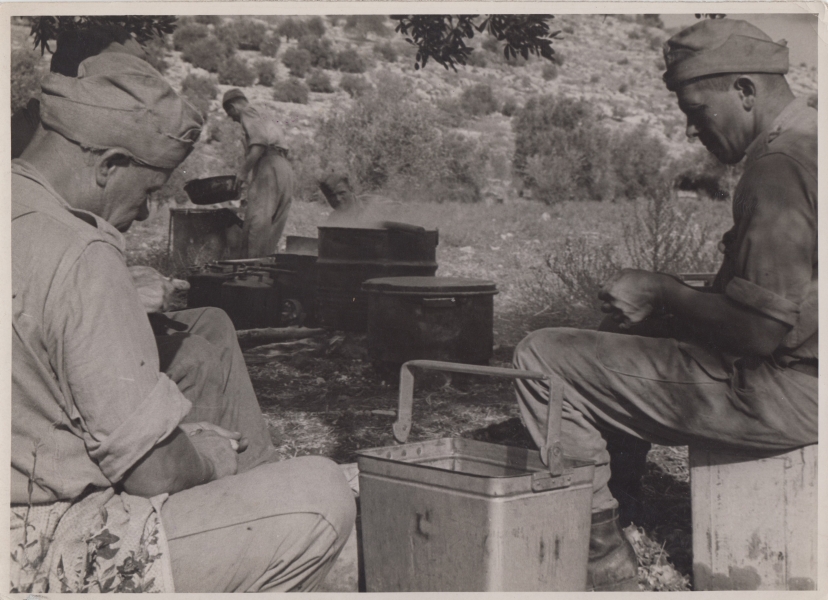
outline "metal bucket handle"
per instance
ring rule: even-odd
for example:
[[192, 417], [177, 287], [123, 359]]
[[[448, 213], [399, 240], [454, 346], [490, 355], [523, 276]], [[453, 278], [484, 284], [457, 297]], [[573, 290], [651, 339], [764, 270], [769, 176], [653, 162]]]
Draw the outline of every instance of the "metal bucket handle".
[[412, 360], [403, 364], [400, 373], [400, 384], [398, 414], [397, 419], [393, 426], [394, 438], [401, 443], [406, 443], [411, 428], [414, 384], [414, 376], [411, 370], [412, 367], [430, 370], [478, 375], [484, 375], [514, 379], [541, 380], [547, 381], [549, 388], [547, 428], [545, 445], [540, 450], [541, 460], [548, 468], [551, 475], [556, 477], [562, 475], [564, 470], [561, 440], [561, 417], [563, 394], [563, 383], [560, 378], [533, 371], [482, 366], [431, 360]]

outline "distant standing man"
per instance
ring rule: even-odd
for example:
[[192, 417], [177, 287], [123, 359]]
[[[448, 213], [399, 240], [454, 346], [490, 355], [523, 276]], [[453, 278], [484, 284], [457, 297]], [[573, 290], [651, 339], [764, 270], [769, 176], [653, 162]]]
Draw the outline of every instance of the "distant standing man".
[[[687, 445], [760, 456], [817, 443], [818, 401], [817, 112], [792, 94], [784, 75], [788, 70], [788, 49], [743, 20], [704, 20], [670, 38], [663, 48], [667, 70], [663, 78], [687, 119], [686, 132], [726, 165], [745, 160], [744, 173], [733, 194], [733, 226], [722, 239], [723, 262], [711, 289], [702, 292], [666, 274], [624, 268], [611, 278], [599, 295], [609, 316], [599, 332], [562, 328], [537, 330], [516, 346], [515, 367], [548, 373], [563, 382], [562, 440], [565, 455], [595, 462], [588, 572], [590, 590], [637, 590], [637, 555], [619, 527], [618, 500], [626, 500], [622, 489], [615, 498], [610, 489], [610, 477], [629, 481], [643, 473], [648, 442], [666, 445]], [[547, 416], [547, 388], [542, 382], [518, 382], [517, 398], [524, 421], [535, 442], [541, 444]], [[624, 468], [616, 468], [617, 453], [609, 453], [607, 441], [621, 433], [645, 448]]]
[[242, 258], [263, 257], [277, 252], [278, 244], [285, 226], [295, 187], [293, 170], [287, 159], [289, 153], [284, 144], [284, 133], [278, 124], [262, 115], [247, 99], [241, 90], [234, 88], [225, 93], [222, 106], [231, 118], [242, 125], [245, 137], [245, 159], [237, 174], [238, 182], [246, 182], [249, 173], [253, 172], [248, 191], [242, 241]]

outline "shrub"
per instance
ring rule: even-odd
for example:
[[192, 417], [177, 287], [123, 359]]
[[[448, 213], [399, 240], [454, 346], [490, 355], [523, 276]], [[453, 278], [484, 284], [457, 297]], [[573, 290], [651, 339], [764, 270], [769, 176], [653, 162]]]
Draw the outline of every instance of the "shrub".
[[308, 33], [315, 36], [320, 37], [324, 35], [326, 31], [326, 28], [323, 19], [319, 16], [314, 16], [307, 20], [305, 23]]
[[463, 91], [460, 98], [464, 111], [473, 116], [484, 116], [495, 112], [499, 109], [499, 105], [494, 95], [491, 85], [484, 83], [480, 83], [467, 88]]
[[166, 60], [168, 54], [166, 40], [162, 37], [153, 37], [143, 45], [146, 56], [146, 61], [150, 63], [153, 67], [161, 73], [165, 73], [169, 65]]
[[205, 77], [191, 73], [184, 78], [181, 84], [182, 95], [204, 115], [208, 113], [211, 105], [211, 101], [217, 97], [219, 90], [216, 83], [212, 77]]
[[389, 74], [378, 76], [377, 89], [357, 97], [347, 110], [334, 114], [322, 123], [317, 132], [316, 139], [324, 164], [343, 164], [354, 177], [356, 185], [367, 190], [385, 189], [405, 191], [405, 196], [410, 198], [461, 199], [472, 201], [479, 199], [481, 183], [484, 179], [486, 159], [476, 142], [450, 132], [438, 125], [440, 119], [433, 106], [417, 101], [411, 85], [405, 79]]
[[373, 86], [362, 76], [346, 74], [341, 77], [339, 86], [341, 90], [345, 91], [353, 98], [360, 96], [373, 89]]
[[700, 148], [693, 152], [687, 153], [670, 165], [669, 172], [676, 188], [685, 191], [693, 191], [702, 196], [717, 200], [726, 200], [730, 198], [730, 192], [741, 175], [743, 169], [743, 165], [729, 166], [723, 164], [704, 148]]
[[258, 83], [261, 85], [270, 87], [274, 85], [276, 79], [275, 66], [274, 60], [260, 59], [254, 63], [254, 67], [258, 79]]
[[547, 258], [546, 263], [549, 269], [563, 285], [564, 291], [563, 303], [587, 306], [597, 309], [601, 306], [597, 296], [605, 282], [619, 270], [620, 266], [615, 258], [614, 245], [610, 243], [599, 243], [583, 238], [574, 239], [567, 237], [564, 241], [563, 246]]
[[310, 54], [307, 50], [296, 48], [289, 48], [284, 54], [282, 60], [283, 64], [288, 68], [291, 76], [303, 78], [310, 68], [311, 64], [311, 58]]
[[366, 63], [362, 56], [354, 49], [346, 49], [338, 53], [336, 57], [336, 65], [337, 69], [345, 73], [364, 73], [367, 67]]
[[334, 91], [330, 78], [324, 71], [316, 70], [311, 73], [305, 80], [310, 91], [321, 93], [333, 93]]
[[519, 54], [517, 55], [513, 57], [510, 55], [505, 57], [505, 63], [512, 67], [524, 67], [527, 63], [529, 61]]
[[245, 50], [259, 50], [262, 43], [267, 38], [267, 31], [266, 27], [263, 23], [247, 19], [241, 19], [228, 22], [216, 29], [217, 37], [233, 48]]
[[481, 48], [485, 50], [493, 53], [499, 55], [501, 54], [498, 40], [494, 36], [488, 35], [484, 37]]
[[275, 57], [277, 54], [281, 43], [279, 38], [275, 36], [267, 36], [262, 42], [259, 49], [261, 54], [267, 57]]
[[11, 108], [12, 114], [19, 109], [24, 108], [31, 98], [40, 98], [40, 84], [42, 76], [38, 64], [40, 58], [38, 54], [27, 49], [14, 49], [11, 54]]
[[298, 48], [307, 51], [310, 57], [310, 66], [325, 69], [333, 69], [336, 61], [336, 54], [333, 49], [331, 41], [326, 38], [313, 35], [306, 35], [301, 38], [298, 43]]
[[635, 22], [648, 27], [652, 27], [660, 29], [664, 29], [664, 23], [658, 14], [645, 14], [641, 15], [635, 15]]
[[515, 136], [515, 151], [513, 166], [516, 174], [538, 199], [548, 203], [568, 199], [610, 199], [614, 191], [613, 175], [610, 166], [609, 144], [610, 136], [606, 130], [597, 124], [590, 104], [583, 100], [547, 95], [531, 98], [512, 120], [512, 126]]
[[574, 34], [575, 29], [571, 26], [564, 26], [562, 29], [564, 33], [571, 35]]
[[628, 65], [629, 63], [629, 59], [626, 57], [623, 58], [617, 61], [617, 64], [621, 66]]
[[280, 82], [274, 85], [273, 99], [280, 102], [286, 102], [300, 104], [307, 104], [309, 97], [309, 91], [307, 86], [301, 80], [291, 76], [288, 80]]
[[221, 16], [216, 15], [199, 15], [194, 17], [195, 22], [200, 24], [207, 25], [219, 26], [222, 22]]
[[556, 79], [558, 75], [558, 71], [557, 66], [553, 63], [547, 63], [543, 65], [542, 72], [542, 76], [544, 80], [549, 81]]
[[565, 59], [565, 55], [559, 50], [555, 50], [550, 60], [554, 64], [558, 66], [563, 66]]
[[398, 57], [398, 52], [395, 45], [388, 41], [383, 41], [385, 42], [375, 44], [373, 48], [373, 52], [387, 62], [393, 63], [397, 61]]
[[662, 173], [667, 153], [667, 149], [662, 141], [650, 133], [650, 129], [645, 125], [641, 125], [626, 133], [617, 134], [611, 145], [612, 157], [612, 165], [616, 178], [619, 183], [617, 190], [629, 199], [633, 199], [645, 196], [653, 196], [661, 185]]
[[185, 47], [181, 56], [183, 60], [190, 63], [196, 67], [202, 68], [210, 72], [217, 72], [220, 64], [228, 57], [233, 54], [232, 50], [222, 42], [211, 35], [194, 42]]
[[623, 94], [624, 94], [628, 91], [629, 87], [627, 83], [623, 83], [619, 86], [618, 91]]
[[276, 31], [277, 35], [284, 37], [288, 40], [293, 39], [299, 40], [302, 37], [308, 33], [308, 29], [305, 23], [297, 19], [287, 18], [277, 27]]
[[503, 104], [501, 110], [501, 114], [507, 117], [511, 117], [516, 114], [519, 109], [517, 102], [514, 98], [508, 98]]
[[471, 67], [476, 67], [485, 68], [488, 63], [485, 53], [476, 50], [471, 52], [468, 56], [466, 60], [466, 64]]
[[346, 18], [344, 28], [348, 32], [354, 32], [365, 37], [368, 33], [383, 37], [390, 35], [390, 31], [386, 25], [389, 19], [383, 15], [348, 15]]
[[600, 80], [600, 76], [597, 74], [593, 74], [590, 78], [590, 83], [598, 83]]
[[247, 87], [253, 84], [256, 80], [257, 75], [249, 66], [245, 60], [236, 56], [230, 56], [221, 63], [218, 70], [218, 77], [221, 84], [239, 87]]
[[176, 28], [173, 34], [173, 42], [175, 50], [182, 51], [188, 46], [196, 42], [205, 38], [209, 35], [209, 30], [206, 25], [198, 23], [186, 23]]

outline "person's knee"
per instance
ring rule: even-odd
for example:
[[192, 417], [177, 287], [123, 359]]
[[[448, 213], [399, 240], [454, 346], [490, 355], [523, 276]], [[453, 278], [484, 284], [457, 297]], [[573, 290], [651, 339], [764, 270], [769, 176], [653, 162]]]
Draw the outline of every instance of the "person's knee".
[[321, 513], [336, 531], [343, 543], [352, 530], [356, 517], [356, 506], [354, 495], [339, 465], [331, 460], [323, 457], [313, 456], [315, 457], [303, 457], [303, 467], [317, 483], [319, 491], [319, 497], [324, 500], [319, 509]]
[[230, 318], [225, 311], [220, 308], [214, 307], [205, 307], [197, 310], [202, 311], [193, 332], [205, 338], [214, 344], [221, 346], [231, 346], [237, 343], [237, 337], [235, 328]]

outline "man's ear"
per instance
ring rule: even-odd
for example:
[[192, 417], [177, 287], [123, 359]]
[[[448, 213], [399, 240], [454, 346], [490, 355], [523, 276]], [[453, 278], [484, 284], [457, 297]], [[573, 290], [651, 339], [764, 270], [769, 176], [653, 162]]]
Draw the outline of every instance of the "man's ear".
[[754, 106], [756, 98], [756, 83], [748, 76], [743, 76], [738, 77], [733, 84], [738, 93], [744, 109], [749, 112]]
[[96, 182], [99, 187], [105, 187], [107, 182], [112, 176], [116, 168], [121, 167], [127, 167], [131, 159], [124, 151], [116, 149], [109, 149], [102, 153], [98, 158], [95, 164], [96, 178]]

